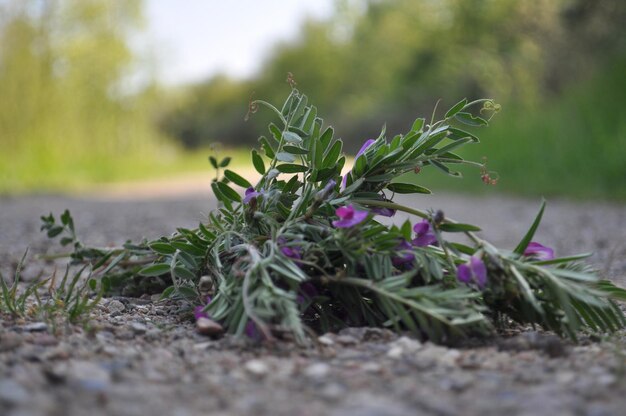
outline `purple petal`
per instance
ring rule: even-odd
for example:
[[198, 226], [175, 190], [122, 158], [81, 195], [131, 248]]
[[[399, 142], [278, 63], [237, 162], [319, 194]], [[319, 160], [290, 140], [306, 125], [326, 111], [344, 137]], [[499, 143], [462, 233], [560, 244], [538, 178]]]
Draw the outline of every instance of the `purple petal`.
[[457, 279], [462, 282], [465, 283], [469, 283], [472, 279], [472, 274], [470, 269], [468, 265], [466, 264], [462, 264], [457, 267]]
[[299, 285], [300, 292], [306, 296], [310, 298], [317, 296], [318, 296], [319, 293], [316, 286], [313, 283], [309, 282], [304, 282]]
[[472, 274], [478, 286], [482, 288], [487, 282], [487, 270], [484, 262], [478, 257], [472, 256], [470, 259], [470, 266]]
[[342, 191], [346, 188], [347, 182], [347, 178], [348, 174], [347, 174], [342, 177], [341, 185], [340, 190]]
[[254, 198], [255, 198], [262, 194], [260, 192], [256, 192], [253, 187], [250, 187], [246, 189], [244, 198], [243, 199], [243, 203], [247, 204], [248, 203]]
[[338, 228], [348, 228], [358, 224], [364, 221], [367, 217], [369, 213], [367, 211], [363, 211], [355, 210], [353, 205], [339, 207], [336, 211], [336, 215], [341, 218], [338, 220], [332, 221], [333, 225]]
[[367, 149], [367, 148], [371, 146], [375, 141], [374, 139], [370, 139], [365, 142], [357, 153], [355, 159], [357, 158], [364, 153]]
[[371, 209], [371, 211], [378, 215], [381, 215], [387, 217], [391, 217], [395, 215], [396, 211], [392, 209], [384, 207], [375, 207]]
[[349, 206], [342, 206], [336, 209], [336, 214], [339, 218], [344, 219], [349, 219], [353, 217], [355, 211], [352, 205], [347, 205]]
[[259, 330], [258, 329], [256, 325], [253, 320], [248, 320], [247, 324], [246, 324], [244, 332], [250, 338], [256, 341], [260, 341], [263, 340], [263, 336]]
[[324, 189], [323, 187], [323, 192], [326, 194], [330, 193], [335, 187], [336, 185], [336, 181], [332, 179], [325, 185]]
[[554, 251], [552, 248], [543, 245], [537, 242], [530, 242], [524, 252], [524, 256], [533, 257], [539, 260], [550, 260], [555, 258]]
[[210, 318], [210, 315], [204, 310], [205, 306], [198, 306], [194, 308], [194, 316], [196, 320], [197, 320], [203, 317], [206, 318]]
[[430, 225], [429, 221], [424, 219], [420, 222], [415, 224], [413, 228], [413, 231], [419, 236], [426, 234], [430, 229]]
[[286, 256], [295, 259], [301, 259], [301, 254], [299, 249], [298, 248], [290, 247], [286, 247], [286, 246], [280, 248], [281, 252]]
[[419, 236], [416, 238], [412, 240], [412, 242], [413, 246], [418, 247], [425, 247], [437, 243], [437, 239], [436, 236], [430, 233], [427, 233], [427, 234]]

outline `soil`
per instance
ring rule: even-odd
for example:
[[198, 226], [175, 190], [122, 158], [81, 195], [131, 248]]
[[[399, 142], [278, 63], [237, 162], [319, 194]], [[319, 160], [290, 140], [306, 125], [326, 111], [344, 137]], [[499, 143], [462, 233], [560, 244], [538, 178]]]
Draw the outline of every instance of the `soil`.
[[[102, 300], [93, 312], [88, 326], [2, 319], [0, 329], [0, 414], [5, 415], [259, 415], [562, 415], [621, 415], [626, 405], [626, 333], [619, 333], [610, 337], [584, 337], [576, 344], [545, 332], [529, 330], [508, 333], [492, 339], [474, 341], [452, 348], [419, 341], [407, 335], [374, 328], [349, 328], [337, 334], [322, 334], [314, 345], [305, 349], [287, 341], [268, 345], [229, 336], [215, 339], [198, 334], [191, 315], [182, 313], [185, 306], [175, 302], [121, 297]], [[81, 239], [92, 245], [120, 244], [129, 239], [153, 238], [174, 232], [177, 227], [195, 227], [214, 206], [207, 194], [197, 197], [186, 195], [151, 197], [124, 194], [82, 197], [43, 195], [0, 199], [0, 272], [8, 278], [27, 246], [32, 255], [62, 250], [39, 233], [39, 216], [71, 209]], [[607, 203], [557, 200], [549, 203], [537, 239], [563, 255], [594, 251], [590, 261], [607, 277], [626, 285], [626, 207]], [[436, 196], [406, 198], [401, 202], [425, 209], [442, 209], [447, 216], [483, 227], [483, 235], [497, 246], [513, 247], [534, 218], [540, 202], [508, 197], [471, 197], [445, 194]], [[30, 259], [24, 272], [24, 279], [32, 279], [41, 273], [49, 276], [54, 266]]]

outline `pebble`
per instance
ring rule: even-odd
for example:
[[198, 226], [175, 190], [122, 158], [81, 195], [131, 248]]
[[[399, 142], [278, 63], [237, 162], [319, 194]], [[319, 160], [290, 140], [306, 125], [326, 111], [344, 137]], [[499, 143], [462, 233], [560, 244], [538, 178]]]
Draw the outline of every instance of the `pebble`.
[[148, 329], [147, 325], [139, 322], [131, 322], [130, 327], [134, 333], [138, 335], [142, 335], [146, 333]]
[[23, 341], [23, 336], [17, 333], [13, 332], [2, 332], [0, 335], [0, 352], [5, 352], [13, 350], [17, 348], [22, 345]]
[[404, 354], [410, 354], [414, 353], [419, 350], [422, 346], [421, 342], [417, 340], [404, 336], [403, 336], [389, 344], [389, 348], [387, 352], [387, 356], [393, 359], [397, 359], [401, 358]]
[[23, 330], [29, 332], [40, 332], [45, 331], [48, 329], [48, 325], [44, 322], [34, 322], [23, 326]]
[[210, 336], [216, 336], [220, 335], [224, 332], [224, 328], [220, 324], [216, 322], [211, 319], [204, 317], [200, 317], [196, 322], [196, 326], [197, 332], [203, 335]]
[[321, 336], [320, 336], [317, 338], [319, 343], [326, 346], [331, 346], [335, 344], [330, 334], [325, 334]]
[[103, 391], [107, 389], [111, 382], [111, 373], [97, 363], [89, 361], [75, 360], [63, 362], [52, 367], [49, 371], [49, 377], [59, 381], [63, 381], [87, 391]]
[[37, 336], [31, 341], [33, 345], [48, 346], [54, 346], [58, 345], [59, 341], [58, 340], [55, 336], [45, 333], [46, 334], [41, 334]]
[[26, 403], [30, 398], [30, 396], [26, 389], [16, 382], [12, 380], [4, 379], [0, 381], [0, 403], [2, 403], [15, 406]]
[[269, 371], [269, 365], [265, 361], [257, 359], [248, 360], [244, 365], [245, 370], [255, 376], [266, 376]]
[[107, 305], [106, 305], [109, 312], [112, 313], [116, 313], [114, 312], [120, 313], [124, 311], [125, 311], [126, 307], [122, 302], [116, 299], [113, 299], [109, 301]]
[[304, 369], [303, 374], [310, 378], [316, 379], [320, 379], [326, 377], [330, 371], [330, 366], [325, 363], [320, 362], [311, 364]]
[[335, 342], [341, 345], [348, 346], [357, 344], [359, 341], [356, 337], [349, 335], [339, 335], [335, 337]]

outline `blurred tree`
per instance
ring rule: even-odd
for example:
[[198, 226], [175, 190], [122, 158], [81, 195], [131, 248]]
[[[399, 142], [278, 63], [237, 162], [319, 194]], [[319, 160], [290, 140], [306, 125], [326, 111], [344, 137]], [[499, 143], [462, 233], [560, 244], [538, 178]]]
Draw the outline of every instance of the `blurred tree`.
[[142, 25], [141, 0], [114, 2], [106, 0], [64, 0], [24, 1], [14, 0], [2, 2], [2, 19], [0, 23], [0, 89], [2, 96], [0, 103], [0, 140], [7, 163], [53, 165], [67, 161], [92, 161], [97, 158], [141, 151], [150, 146], [148, 136], [153, 136], [147, 115], [136, 107], [140, 101], [125, 89], [125, 82], [132, 69], [134, 58], [126, 40]]
[[[266, 62], [259, 76], [239, 89], [220, 78], [194, 88], [199, 92], [190, 94], [189, 102], [172, 113], [167, 125], [179, 125], [168, 130], [184, 142], [213, 139], [218, 130], [219, 138], [237, 142], [249, 140], [238, 127], [239, 119], [224, 118], [241, 112], [225, 110], [224, 87], [234, 96], [228, 102], [240, 106], [249, 91], [268, 100], [279, 101], [284, 94], [284, 73], [293, 72], [298, 83], [320, 107], [354, 150], [364, 138], [376, 135], [385, 120], [389, 131], [396, 133], [405, 129], [416, 113], [428, 113], [437, 99], [443, 99], [446, 105], [463, 96], [470, 98], [491, 96], [502, 102], [515, 102], [530, 108], [578, 77], [588, 76], [602, 62], [584, 58], [598, 55], [598, 48], [613, 57], [623, 46], [623, 18], [626, 7], [617, 0], [540, 0], [529, 2], [514, 0], [378, 0], [360, 1], [338, 0], [336, 16], [327, 21], [308, 21], [295, 42], [278, 45]], [[258, 127], [267, 121], [260, 115]], [[206, 127], [215, 122], [215, 132]]]

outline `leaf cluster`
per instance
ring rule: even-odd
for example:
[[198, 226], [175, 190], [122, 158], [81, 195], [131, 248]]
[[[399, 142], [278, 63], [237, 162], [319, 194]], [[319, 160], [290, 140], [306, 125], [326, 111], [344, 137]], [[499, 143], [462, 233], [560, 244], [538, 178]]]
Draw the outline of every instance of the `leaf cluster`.
[[[397, 181], [397, 177], [431, 167], [453, 176], [459, 176], [452, 165], [464, 163], [484, 168], [482, 164], [465, 160], [456, 151], [465, 145], [480, 142], [477, 136], [461, 128], [485, 126], [500, 107], [491, 100], [461, 101], [448, 110], [440, 121], [417, 118], [407, 133], [387, 139], [384, 128], [378, 137], [365, 143], [347, 174], [342, 142], [324, 122], [305, 96], [294, 88], [280, 109], [260, 99], [251, 104], [268, 108], [277, 119], [259, 139], [260, 150], [251, 150], [252, 165], [262, 177], [255, 185], [228, 168], [229, 159], [208, 159], [217, 173], [211, 186], [220, 206], [195, 229], [179, 228], [174, 235], [116, 249], [89, 249], [76, 239], [70, 213], [64, 213], [58, 225], [52, 216], [43, 218], [45, 229], [51, 237], [67, 232], [61, 243], [74, 244], [73, 261], [90, 264], [107, 289], [113, 277], [157, 279], [170, 283], [161, 296], [182, 297], [196, 303], [207, 294], [211, 298], [204, 310], [233, 334], [254, 333], [265, 339], [288, 335], [306, 343], [309, 331], [326, 331], [358, 325], [387, 326], [440, 342], [452, 342], [465, 335], [489, 332], [498, 322], [513, 321], [536, 324], [574, 338], [579, 330], [610, 331], [623, 327], [626, 321], [613, 300], [626, 298], [626, 291], [600, 279], [581, 262], [584, 255], [541, 261], [525, 253], [542, 218], [545, 202], [531, 227], [514, 250], [500, 250], [474, 234], [480, 228], [448, 219], [442, 211], [428, 212], [394, 203], [395, 194], [430, 193], [425, 187]], [[399, 225], [386, 225], [380, 221], [381, 212], [389, 215], [399, 210], [425, 220], [436, 241], [428, 245], [411, 244], [415, 232], [410, 219]], [[458, 269], [473, 257], [486, 266], [487, 284], [458, 280]], [[347, 226], [335, 224], [341, 209], [366, 212], [368, 216]], [[446, 233], [463, 233], [468, 237], [469, 245], [447, 241]]]

